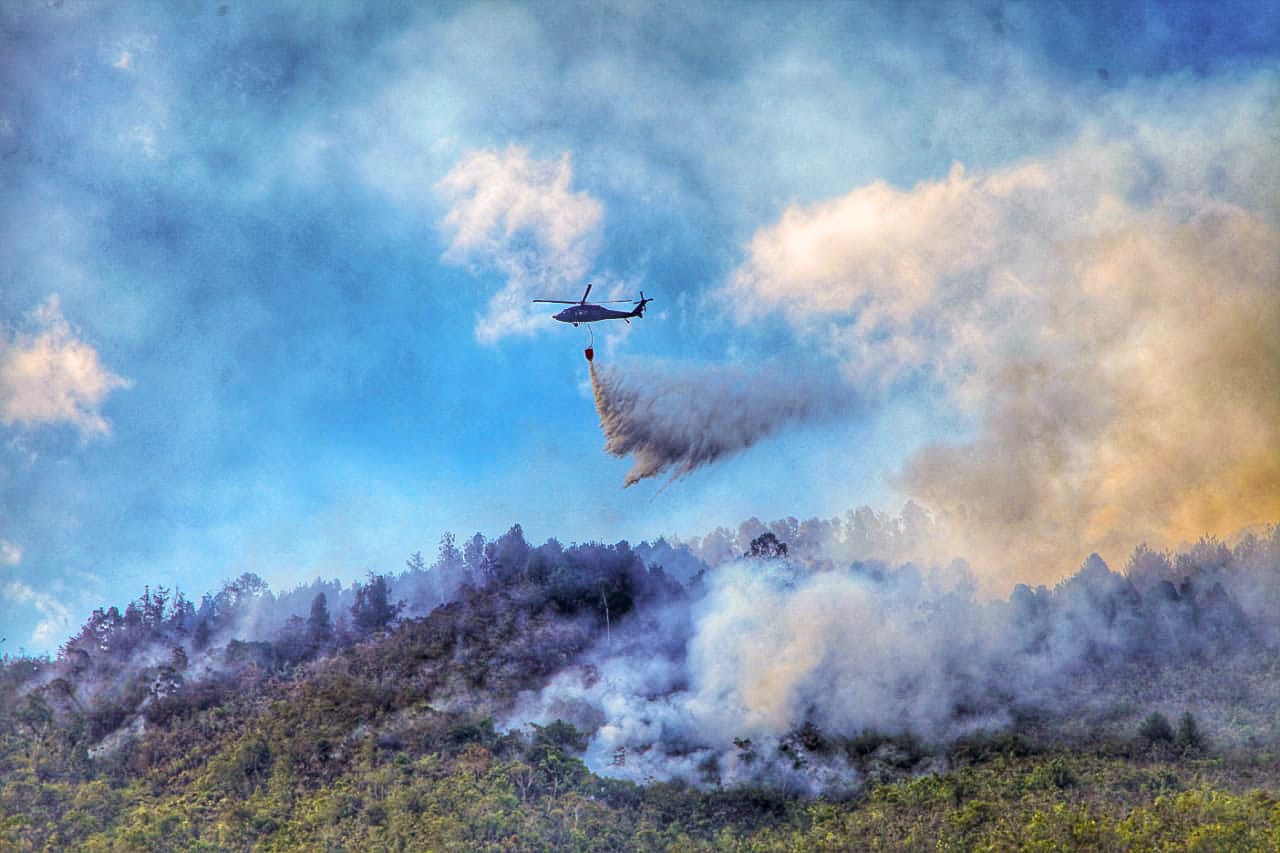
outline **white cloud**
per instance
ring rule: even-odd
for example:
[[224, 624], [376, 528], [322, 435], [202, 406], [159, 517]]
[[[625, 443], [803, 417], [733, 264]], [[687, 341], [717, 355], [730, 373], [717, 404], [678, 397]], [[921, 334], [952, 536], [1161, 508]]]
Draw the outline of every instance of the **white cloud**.
[[8, 340], [0, 339], [0, 424], [32, 426], [61, 423], [73, 424], [85, 436], [109, 434], [111, 428], [99, 411], [109, 392], [132, 384], [103, 367], [94, 348], [78, 338], [62, 314], [57, 296], [52, 296], [33, 313], [36, 333], [20, 333]]
[[20, 546], [8, 540], [0, 539], [0, 565], [14, 566], [20, 564], [23, 554], [23, 552]]
[[[747, 317], [779, 309], [800, 331], [822, 335], [843, 354], [846, 371], [861, 386], [887, 387], [911, 370], [938, 363], [939, 332], [954, 324], [956, 313], [988, 299], [1008, 282], [989, 278], [991, 268], [1011, 269], [1026, 239], [1033, 241], [1048, 228], [1037, 200], [1054, 192], [1043, 170], [1032, 165], [985, 177], [970, 177], [958, 164], [944, 181], [922, 183], [909, 190], [897, 190], [880, 181], [840, 198], [810, 206], [788, 207], [778, 224], [757, 233], [749, 245], [749, 261], [734, 273], [729, 289], [739, 315]], [[1009, 227], [1009, 217], [1034, 212], [1038, 220], [1024, 222], [1020, 235]]]
[[465, 155], [434, 188], [451, 206], [440, 225], [451, 237], [444, 259], [455, 264], [473, 264], [480, 270], [495, 270], [507, 278], [504, 288], [491, 299], [487, 313], [477, 322], [476, 337], [491, 343], [508, 334], [529, 333], [546, 318], [532, 308], [530, 300], [537, 297], [560, 298], [583, 281], [597, 250], [603, 207], [587, 193], [572, 191], [572, 165], [567, 153], [558, 160], [536, 160], [524, 149], [513, 146], [504, 151], [482, 150]]
[[1270, 130], [1280, 118], [1253, 83], [1208, 93], [1174, 118], [1158, 113], [1126, 119], [1128, 127], [1097, 127], [1054, 155], [972, 175], [957, 167], [944, 179], [901, 190], [877, 182], [820, 204], [791, 206], [776, 224], [757, 233], [725, 290], [744, 320], [779, 311], [799, 335], [836, 355], [853, 385], [885, 393], [912, 375], [930, 378], [976, 423], [976, 437], [924, 448], [908, 462], [897, 483], [946, 518], [965, 557], [994, 569], [996, 587], [1015, 579], [1049, 580], [1069, 570], [1091, 549], [1119, 562], [1135, 541], [1170, 544], [1280, 517], [1280, 250], [1274, 199], [1280, 198], [1280, 144]]
[[69, 633], [72, 626], [72, 614], [70, 609], [51, 595], [39, 592], [28, 585], [18, 581], [8, 581], [0, 588], [6, 601], [11, 605], [27, 605], [39, 612], [41, 618], [28, 640], [31, 645], [38, 648], [48, 647], [55, 644]]

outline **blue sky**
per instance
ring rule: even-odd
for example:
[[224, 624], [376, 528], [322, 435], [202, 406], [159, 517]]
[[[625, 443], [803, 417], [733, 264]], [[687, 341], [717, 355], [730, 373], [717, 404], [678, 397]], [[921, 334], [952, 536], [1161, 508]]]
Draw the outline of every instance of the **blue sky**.
[[[581, 541], [697, 534], [750, 517], [833, 516], [862, 503], [895, 511], [910, 496], [943, 513], [1059, 548], [1065, 536], [1083, 548], [1274, 520], [1272, 433], [1252, 420], [1275, 376], [1241, 366], [1259, 354], [1224, 355], [1201, 384], [1187, 379], [1151, 404], [1165, 425], [1191, 417], [1179, 405], [1226, 375], [1241, 392], [1216, 405], [1231, 427], [1219, 468], [1255, 472], [1227, 483], [1185, 462], [1200, 445], [1195, 429], [1139, 430], [1118, 414], [1139, 392], [1122, 382], [1084, 406], [1101, 414], [1063, 437], [1020, 449], [1028, 398], [1008, 394], [1028, 364], [1040, 365], [1067, 401], [1086, 380], [1061, 366], [1147, 363], [1081, 318], [1117, 310], [1088, 284], [1112, 274], [1107, 247], [1127, 233], [1164, 234], [1152, 258], [1205, 243], [1184, 233], [1214, 216], [1226, 223], [1223, 256], [1255, 258], [1242, 277], [1258, 286], [1240, 299], [1271, 317], [1275, 210], [1280, 15], [1270, 3], [638, 4], [65, 3], [8, 2], [0, 10], [0, 629], [0, 651], [52, 651], [97, 606], [130, 600], [149, 582], [198, 595], [247, 570], [281, 590], [308, 579], [397, 570], [411, 551], [433, 552], [441, 531], [499, 533], [519, 521], [530, 538]], [[587, 280], [611, 295], [655, 297], [644, 321], [597, 330], [598, 360], [643, 374], [648, 362], [794, 371], [860, 402], [839, 419], [793, 426], [685, 479], [620, 488], [629, 462], [606, 456], [581, 353], [586, 335], [523, 308], [527, 297], [576, 298]], [[1171, 464], [1192, 497], [1159, 505], [1164, 521], [1130, 511]], [[1134, 317], [1158, 354], [1165, 338], [1198, 341], [1183, 315]], [[1063, 456], [1037, 485], [1010, 484], [999, 460], [1011, 454], [1031, 470]], [[1144, 470], [1115, 485], [1116, 456], [1155, 446]], [[1030, 337], [991, 320], [1005, 308], [1055, 331]], [[981, 502], [997, 491], [1021, 507], [1012, 522]], [[964, 485], [937, 474], [975, 465]], [[1254, 516], [1232, 510], [1261, 489]], [[1193, 248], [1183, 270], [1216, 258]], [[982, 555], [990, 536], [956, 549]]]

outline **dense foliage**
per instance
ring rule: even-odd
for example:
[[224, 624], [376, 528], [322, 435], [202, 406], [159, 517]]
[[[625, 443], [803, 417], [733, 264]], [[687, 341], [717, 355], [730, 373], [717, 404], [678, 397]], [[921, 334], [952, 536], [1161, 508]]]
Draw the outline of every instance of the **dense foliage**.
[[[908, 731], [826, 732], [810, 719], [770, 747], [795, 765], [840, 763], [860, 783], [837, 796], [811, 797], [779, 786], [723, 783], [710, 766], [698, 785], [677, 781], [640, 785], [593, 774], [581, 760], [590, 733], [562, 720], [502, 730], [516, 702], [619, 629], [696, 594], [701, 576], [687, 590], [628, 545], [528, 546], [517, 527], [494, 543], [475, 538], [460, 552], [448, 536], [432, 568], [416, 555], [399, 578], [373, 575], [350, 591], [322, 584], [277, 599], [253, 575], [242, 576], [196, 606], [166, 589], [149, 590], [124, 609], [97, 610], [54, 660], [20, 657], [0, 660], [0, 850], [243, 849], [867, 849], [884, 846], [960, 849], [1274, 849], [1280, 845], [1280, 782], [1274, 733], [1252, 731], [1239, 742], [1214, 742], [1191, 707], [1175, 717], [1149, 708], [1111, 709], [1118, 726], [1073, 733], [1071, 710], [1020, 709], [1008, 727], [931, 743]], [[1203, 542], [1175, 585], [1176, 561], [1140, 549], [1123, 578], [1091, 564], [1055, 591], [1019, 589], [1008, 604], [1020, 644], [1048, 643], [1055, 612], [1084, 626], [1083, 610], [1104, 612], [1125, 630], [1098, 636], [1097, 656], [1116, 643], [1144, 669], [1160, 656], [1201, 667], [1207, 654], [1269, 649], [1257, 626], [1233, 600], [1230, 571], [1280, 539], [1250, 540], [1234, 551]], [[773, 535], [761, 534], [748, 556], [777, 562], [787, 551]], [[732, 741], [745, 762], [765, 747], [739, 736]], [[399, 595], [439, 604], [426, 615]], [[1203, 627], [1191, 645], [1178, 620]], [[1168, 633], [1139, 642], [1156, 623]], [[1247, 637], [1228, 628], [1255, 626]]]

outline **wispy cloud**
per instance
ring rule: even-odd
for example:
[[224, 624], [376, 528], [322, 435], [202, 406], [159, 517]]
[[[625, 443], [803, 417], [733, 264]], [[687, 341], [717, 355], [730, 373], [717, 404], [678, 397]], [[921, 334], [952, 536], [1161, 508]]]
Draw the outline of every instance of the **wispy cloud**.
[[96, 350], [80, 339], [62, 314], [58, 298], [53, 295], [32, 314], [35, 332], [15, 334], [11, 339], [0, 341], [0, 422], [9, 425], [37, 426], [61, 423], [73, 424], [84, 437], [109, 434], [110, 426], [100, 412], [101, 405], [113, 390], [130, 386], [130, 382], [112, 373], [101, 365]]
[[29, 643], [36, 648], [47, 648], [67, 636], [74, 623], [71, 609], [50, 594], [39, 592], [23, 582], [12, 580], [3, 584], [0, 590], [10, 606], [29, 607], [37, 611], [39, 620], [29, 639]]
[[465, 155], [436, 186], [437, 192], [452, 206], [440, 225], [451, 237], [444, 259], [450, 263], [474, 265], [478, 272], [493, 270], [506, 277], [505, 287], [490, 300], [487, 313], [478, 320], [475, 337], [489, 344], [508, 334], [531, 333], [541, 318], [529, 302], [540, 293], [553, 299], [584, 279], [597, 249], [604, 206], [587, 193], [572, 191], [572, 165], [568, 154], [557, 160], [536, 160], [524, 149], [514, 146], [502, 151], [482, 150]]
[[8, 540], [0, 539], [0, 565], [13, 566], [17, 565], [21, 562], [23, 554], [22, 548], [18, 545]]

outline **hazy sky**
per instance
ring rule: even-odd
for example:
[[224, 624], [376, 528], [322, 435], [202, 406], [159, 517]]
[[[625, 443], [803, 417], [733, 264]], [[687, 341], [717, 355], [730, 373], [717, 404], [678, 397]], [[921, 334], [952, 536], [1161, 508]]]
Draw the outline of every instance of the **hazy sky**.
[[[307, 579], [399, 570], [409, 552], [433, 553], [441, 532], [497, 534], [519, 521], [531, 540], [608, 541], [697, 534], [750, 517], [831, 516], [863, 503], [894, 511], [912, 496], [952, 522], [954, 549], [1004, 580], [1051, 580], [1087, 554], [1280, 520], [1280, 263], [1280, 13], [1274, 3], [520, 3], [26, 2], [0, 3], [0, 637], [0, 652], [53, 650], [97, 605], [125, 603], [150, 582], [198, 595], [247, 570], [282, 590]], [[598, 297], [654, 297], [643, 321], [597, 325], [597, 360], [627, 375], [731, 376], [743, 401], [794, 374], [797, 393], [829, 398], [841, 415], [772, 428], [751, 447], [668, 484], [661, 477], [622, 489], [631, 462], [605, 455], [583, 354], [586, 332], [557, 323], [531, 297], [576, 298], [590, 280]]]

